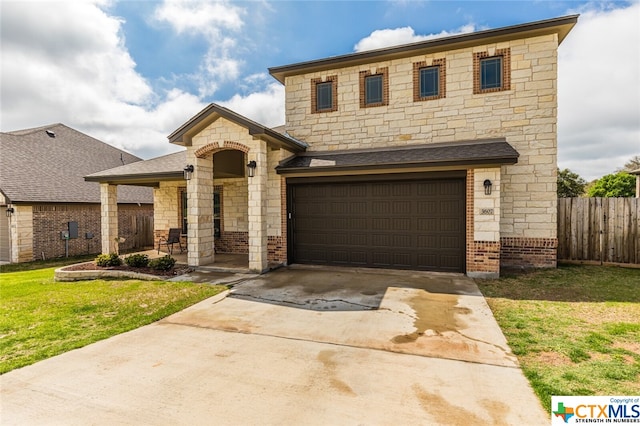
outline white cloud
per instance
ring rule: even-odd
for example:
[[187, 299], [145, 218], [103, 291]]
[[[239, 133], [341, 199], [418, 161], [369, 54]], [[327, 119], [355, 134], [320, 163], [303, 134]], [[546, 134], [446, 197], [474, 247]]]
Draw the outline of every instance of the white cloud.
[[640, 155], [640, 50], [637, 45], [640, 38], [640, 3], [636, 2], [623, 9], [583, 9], [578, 23], [559, 48], [558, 113], [559, 168], [569, 168], [586, 179], [591, 180], [613, 172], [634, 155]]
[[229, 100], [221, 103], [220, 104], [242, 115], [268, 127], [274, 127], [284, 124], [285, 110], [285, 104], [284, 86], [275, 82], [269, 84], [264, 91], [252, 93], [246, 96], [236, 95]]
[[166, 136], [204, 106], [200, 98], [177, 90], [164, 95], [155, 94], [147, 82], [135, 69], [135, 63], [125, 48], [120, 19], [109, 15], [102, 9], [104, 2], [78, 2], [3, 2], [1, 15], [2, 61], [0, 72], [2, 131], [7, 131], [61, 122], [113, 145], [143, 156], [159, 155], [177, 149], [168, 143]]
[[236, 6], [225, 0], [212, 1], [202, 0], [165, 0], [154, 12], [154, 18], [160, 22], [166, 22], [179, 34], [183, 34], [204, 37], [208, 44], [208, 50], [201, 63], [198, 72], [194, 77], [198, 81], [200, 96], [211, 96], [218, 90], [221, 83], [236, 80], [240, 75], [240, 70], [242, 63], [236, 56], [238, 44], [234, 34], [238, 34], [244, 24], [242, 17], [246, 12], [243, 8]]
[[412, 27], [404, 27], [393, 29], [389, 29], [375, 30], [368, 36], [360, 40], [354, 47], [354, 51], [358, 52], [377, 49], [397, 45], [407, 44], [417, 42], [438, 38], [472, 32], [476, 30], [475, 24], [467, 24], [451, 32], [445, 31], [436, 34], [422, 35], [417, 35]]

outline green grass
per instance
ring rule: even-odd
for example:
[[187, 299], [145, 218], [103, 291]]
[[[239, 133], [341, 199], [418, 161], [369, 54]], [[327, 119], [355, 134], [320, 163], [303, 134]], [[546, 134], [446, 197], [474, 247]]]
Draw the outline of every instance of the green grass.
[[546, 409], [551, 410], [551, 395], [640, 395], [640, 269], [593, 266], [561, 266], [554, 270], [544, 270], [505, 277], [495, 280], [477, 280], [478, 284], [533, 388]]
[[[38, 361], [156, 321], [221, 291], [227, 287], [181, 282], [126, 280], [99, 280], [62, 283], [52, 281], [55, 267], [0, 273], [0, 374]], [[40, 266], [51, 266], [51, 263], [41, 263]]]

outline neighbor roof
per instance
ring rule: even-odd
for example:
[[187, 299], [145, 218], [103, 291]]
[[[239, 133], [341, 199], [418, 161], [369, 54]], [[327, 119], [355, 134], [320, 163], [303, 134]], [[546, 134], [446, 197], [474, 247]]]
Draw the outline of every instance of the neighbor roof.
[[[8, 203], [29, 203], [44, 202], [67, 203], [100, 203], [100, 185], [84, 181], [84, 176], [120, 165], [139, 162], [140, 158], [59, 123], [41, 127], [0, 133], [0, 190]], [[148, 188], [134, 187], [121, 187], [118, 192], [118, 203], [153, 203], [152, 191]]]
[[191, 146], [191, 138], [220, 117], [224, 118], [248, 129], [250, 135], [263, 139], [276, 146], [283, 146], [295, 152], [302, 151], [307, 148], [307, 144], [288, 135], [264, 126], [222, 106], [212, 103], [205, 108], [168, 136], [169, 141], [178, 145]]
[[576, 23], [579, 15], [568, 16], [470, 33], [444, 37], [408, 44], [343, 55], [269, 68], [270, 74], [284, 85], [285, 78], [289, 76], [359, 65], [372, 62], [424, 54], [473, 46], [481, 44], [498, 42], [523, 38], [558, 33], [558, 43], [561, 43]]
[[479, 165], [492, 166], [517, 163], [519, 153], [504, 139], [495, 139], [416, 145], [412, 146], [377, 149], [334, 152], [306, 152], [283, 161], [276, 169], [279, 174], [306, 173], [316, 173], [320, 171], [347, 171], [404, 168], [445, 167], [472, 165], [478, 167]]
[[119, 184], [132, 184], [156, 186], [159, 181], [178, 180], [183, 179], [183, 169], [186, 164], [186, 150], [147, 160], [125, 165], [86, 176], [85, 180], [92, 182], [97, 182]]

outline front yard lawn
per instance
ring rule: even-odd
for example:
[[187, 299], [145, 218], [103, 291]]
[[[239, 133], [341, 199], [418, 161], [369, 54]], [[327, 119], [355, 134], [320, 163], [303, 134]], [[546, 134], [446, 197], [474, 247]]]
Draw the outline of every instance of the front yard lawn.
[[227, 287], [180, 282], [125, 280], [102, 280], [61, 283], [53, 282], [54, 268], [49, 268], [0, 273], [0, 374], [38, 361], [156, 321], [222, 291]]
[[477, 280], [478, 284], [532, 386], [546, 409], [551, 410], [551, 395], [640, 395], [640, 269], [574, 265], [504, 277], [496, 280]]

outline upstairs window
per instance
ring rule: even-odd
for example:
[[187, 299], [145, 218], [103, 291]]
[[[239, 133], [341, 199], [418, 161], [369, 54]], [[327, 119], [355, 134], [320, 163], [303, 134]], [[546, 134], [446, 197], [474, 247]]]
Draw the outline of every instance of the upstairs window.
[[324, 81], [320, 78], [312, 79], [311, 89], [312, 109], [312, 113], [317, 113], [337, 111], [337, 76], [329, 76]]
[[420, 97], [424, 98], [425, 97], [437, 96], [439, 92], [439, 67], [428, 67], [420, 69]]
[[383, 82], [382, 75], [373, 75], [365, 78], [365, 102], [367, 105], [376, 104], [382, 103], [383, 99]]
[[473, 69], [474, 67], [474, 94], [479, 94], [510, 90], [511, 66], [510, 49], [496, 49], [495, 54], [490, 55], [489, 52], [478, 52], [474, 54]]
[[360, 107], [362, 108], [388, 105], [388, 93], [389, 89], [388, 76], [388, 68], [381, 68], [374, 74], [368, 71], [360, 71]]
[[413, 92], [414, 102], [443, 98], [446, 97], [446, 60], [442, 58], [440, 59], [435, 59], [428, 64], [426, 61], [415, 63], [413, 65]]
[[480, 86], [481, 90], [501, 88], [503, 83], [502, 74], [502, 57], [492, 57], [490, 58], [482, 59], [480, 62]]

